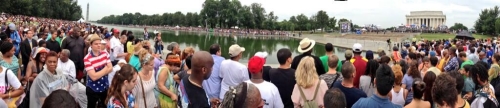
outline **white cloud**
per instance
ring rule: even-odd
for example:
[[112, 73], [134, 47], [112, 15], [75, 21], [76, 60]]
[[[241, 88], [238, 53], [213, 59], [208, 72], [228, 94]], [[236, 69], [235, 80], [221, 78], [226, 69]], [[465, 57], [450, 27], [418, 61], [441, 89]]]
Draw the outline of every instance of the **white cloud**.
[[[462, 23], [470, 28], [476, 20], [481, 9], [494, 7], [494, 4], [500, 4], [500, 0], [483, 0], [467, 1], [445, 0], [351, 0], [344, 2], [329, 0], [239, 0], [244, 5], [249, 5], [252, 3], [261, 3], [268, 13], [272, 11], [278, 16], [280, 20], [287, 19], [291, 16], [302, 13], [308, 16], [314, 15], [317, 11], [322, 10], [326, 11], [331, 17], [334, 16], [338, 19], [343, 18], [350, 19], [356, 24], [360, 25], [369, 24], [375, 24], [387, 27], [399, 25], [405, 21], [405, 15], [409, 14], [412, 11], [421, 11], [425, 10], [442, 11], [447, 15], [447, 25], [451, 25], [456, 22]], [[86, 15], [86, 4], [90, 2], [90, 20], [97, 20], [105, 16], [113, 14], [118, 15], [125, 13], [132, 13], [139, 12], [143, 14], [161, 14], [165, 12], [174, 12], [179, 11], [184, 12], [198, 12], [201, 10], [204, 0], [119, 0], [78, 0], [83, 9], [83, 15]]]

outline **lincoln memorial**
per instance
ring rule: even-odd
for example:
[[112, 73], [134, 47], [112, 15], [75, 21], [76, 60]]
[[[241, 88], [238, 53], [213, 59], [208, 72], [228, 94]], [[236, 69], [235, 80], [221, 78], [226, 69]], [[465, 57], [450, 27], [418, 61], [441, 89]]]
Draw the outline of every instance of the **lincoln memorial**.
[[424, 25], [428, 27], [437, 27], [441, 25], [444, 25], [446, 21], [446, 15], [444, 15], [442, 11], [412, 11], [411, 10], [410, 15], [406, 15], [406, 25], [413, 25], [419, 26]]

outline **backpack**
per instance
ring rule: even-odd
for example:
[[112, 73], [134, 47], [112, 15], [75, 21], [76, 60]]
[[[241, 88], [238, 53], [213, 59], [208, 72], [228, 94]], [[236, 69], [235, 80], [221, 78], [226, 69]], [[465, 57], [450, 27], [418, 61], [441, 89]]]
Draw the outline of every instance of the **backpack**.
[[306, 99], [306, 98], [301, 87], [298, 87], [301, 95], [301, 97], [304, 101], [303, 105], [302, 103], [302, 108], [318, 108], [319, 106], [316, 100], [315, 101], [318, 92], [321, 81], [322, 80], [318, 80], [318, 83], [315, 90], [313, 98], [310, 100]]

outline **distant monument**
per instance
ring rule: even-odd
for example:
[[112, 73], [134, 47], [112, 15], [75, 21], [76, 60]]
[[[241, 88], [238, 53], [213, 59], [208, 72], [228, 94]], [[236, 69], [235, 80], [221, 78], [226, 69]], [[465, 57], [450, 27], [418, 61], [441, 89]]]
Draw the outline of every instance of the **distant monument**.
[[407, 26], [414, 25], [418, 27], [431, 27], [435, 28], [445, 24], [446, 22], [446, 15], [444, 15], [442, 11], [412, 11], [411, 10], [410, 15], [406, 15], [406, 24]]
[[343, 22], [339, 22], [339, 25], [340, 33], [347, 33], [351, 32], [352, 27], [351, 26], [351, 21], [345, 21]]
[[86, 19], [85, 20], [89, 21], [89, 3], [87, 3], [86, 17]]

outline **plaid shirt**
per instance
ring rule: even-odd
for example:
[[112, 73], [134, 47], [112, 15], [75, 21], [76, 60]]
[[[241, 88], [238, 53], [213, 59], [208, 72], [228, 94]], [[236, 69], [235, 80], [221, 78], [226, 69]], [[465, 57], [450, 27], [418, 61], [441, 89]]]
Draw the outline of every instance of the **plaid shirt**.
[[444, 68], [445, 72], [450, 72], [454, 70], [458, 70], [459, 68], [459, 62], [457, 57], [452, 57], [454, 58], [450, 59]]

